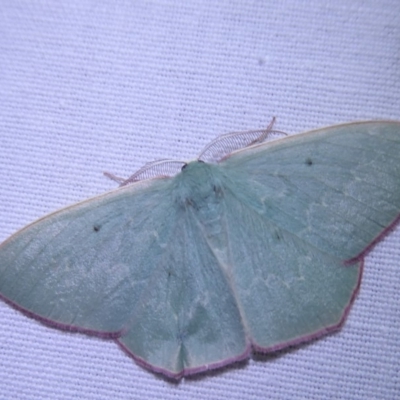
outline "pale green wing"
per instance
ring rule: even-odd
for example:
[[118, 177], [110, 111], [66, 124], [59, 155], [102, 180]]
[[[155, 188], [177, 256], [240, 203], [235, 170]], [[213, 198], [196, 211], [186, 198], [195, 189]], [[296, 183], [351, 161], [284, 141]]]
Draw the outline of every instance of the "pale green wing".
[[249, 339], [256, 350], [275, 350], [322, 335], [339, 326], [343, 321], [358, 288], [361, 278], [362, 262], [350, 267], [344, 265], [342, 259], [331, 255], [311, 245], [295, 235], [280, 227], [258, 212], [232, 195], [226, 195], [224, 202], [226, 208], [225, 217], [225, 227], [227, 234], [227, 251], [231, 273], [231, 280]]
[[142, 291], [147, 290], [144, 284], [152, 274], [159, 258], [164, 255], [157, 236], [167, 235], [174, 225], [174, 215], [169, 206], [168, 197], [171, 184], [169, 180], [152, 180], [116, 190], [48, 215], [16, 233], [0, 246], [0, 294], [19, 308], [49, 323], [66, 329], [109, 333], [118, 332], [125, 328], [133, 309], [139, 301]]
[[129, 330], [118, 340], [127, 351], [133, 355], [136, 360], [154, 370], [175, 378], [216, 367], [247, 357], [250, 349], [235, 297], [230, 285], [230, 281], [205, 236], [203, 227], [198, 221], [194, 211], [189, 207], [182, 210], [177, 219], [175, 229], [165, 242], [163, 259], [158, 260], [156, 268], [158, 272], [146, 285], [147, 289], [140, 298], [140, 306], [136, 308], [131, 317]]
[[234, 296], [228, 282], [191, 209], [187, 210], [175, 200], [181, 195], [180, 189], [173, 186], [174, 179], [141, 182], [67, 208], [43, 218], [18, 232], [0, 246], [0, 294], [18, 308], [53, 326], [114, 338], [139, 362], [156, 371], [175, 377], [227, 363], [232, 358], [239, 359], [249, 355], [249, 346]]
[[256, 146], [236, 152], [220, 164], [237, 197], [245, 203], [250, 204], [270, 221], [313, 246], [343, 260], [348, 260], [361, 255], [374, 240], [397, 219], [400, 213], [400, 122], [367, 122], [341, 125], [297, 135]]
[[[357, 290], [361, 278], [362, 255], [381, 234], [399, 218], [400, 210], [400, 123], [363, 123], [344, 125], [295, 136], [240, 151], [220, 164], [225, 184], [225, 217], [229, 258], [232, 269], [232, 283], [249, 337], [255, 347], [261, 350], [276, 349], [320, 335], [338, 326], [342, 323]], [[345, 266], [345, 260], [354, 259], [352, 266]]]

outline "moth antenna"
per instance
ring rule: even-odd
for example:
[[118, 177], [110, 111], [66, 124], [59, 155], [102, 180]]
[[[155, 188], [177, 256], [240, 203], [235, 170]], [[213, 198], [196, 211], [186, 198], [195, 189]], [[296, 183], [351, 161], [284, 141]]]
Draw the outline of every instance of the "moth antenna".
[[121, 177], [119, 177], [111, 173], [107, 172], [103, 172], [103, 175], [112, 180], [120, 184], [125, 181], [125, 179]]
[[208, 144], [199, 155], [198, 159], [207, 162], [217, 163], [221, 161], [231, 154], [233, 151], [247, 147], [256, 144], [261, 143], [268, 139], [274, 139], [276, 134], [279, 138], [287, 133], [272, 129], [277, 118], [273, 117], [267, 128], [259, 130], [255, 130], [239, 132], [235, 132], [222, 135], [218, 137]]
[[169, 159], [161, 159], [147, 163], [128, 178], [123, 178], [107, 172], [103, 172], [105, 176], [116, 182], [121, 186], [125, 186], [132, 183], [143, 180], [155, 178], [171, 177], [177, 174], [181, 170], [182, 166], [186, 164], [186, 162]]

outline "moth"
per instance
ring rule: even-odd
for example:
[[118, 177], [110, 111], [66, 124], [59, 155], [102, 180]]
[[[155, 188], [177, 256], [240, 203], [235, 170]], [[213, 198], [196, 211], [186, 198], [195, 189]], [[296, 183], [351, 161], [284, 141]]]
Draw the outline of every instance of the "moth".
[[[0, 295], [7, 302], [26, 314], [56, 328], [84, 333], [114, 340], [142, 366], [175, 379], [245, 359], [254, 351], [263, 352], [273, 351], [327, 334], [343, 324], [360, 285], [364, 256], [382, 236], [398, 222], [400, 213], [400, 122], [372, 121], [339, 125], [261, 143], [272, 129], [224, 136], [207, 147], [200, 158], [180, 165], [178, 173], [172, 177], [162, 171], [169, 168], [171, 162], [151, 163], [127, 180], [112, 177], [121, 183], [119, 188], [45, 216], [14, 234], [0, 246]], [[160, 166], [161, 176], [146, 179], [148, 171]], [[215, 160], [222, 148], [229, 149], [229, 154]]]

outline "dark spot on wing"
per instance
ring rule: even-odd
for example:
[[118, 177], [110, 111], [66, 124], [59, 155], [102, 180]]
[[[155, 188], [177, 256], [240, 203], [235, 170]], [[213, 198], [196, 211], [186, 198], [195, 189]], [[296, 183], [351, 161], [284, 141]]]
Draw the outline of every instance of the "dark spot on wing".
[[223, 197], [223, 193], [224, 194], [222, 189], [221, 186], [215, 185], [213, 185], [213, 190], [217, 198], [218, 197]]
[[309, 166], [312, 166], [313, 164], [313, 162], [311, 158], [307, 158], [305, 161], [305, 164]]
[[195, 201], [190, 197], [186, 197], [185, 200], [185, 205], [186, 207], [190, 207], [194, 209], [195, 210], [199, 210], [199, 208]]
[[93, 229], [96, 233], [97, 232], [101, 229], [101, 225], [97, 224], [95, 224], [93, 225]]

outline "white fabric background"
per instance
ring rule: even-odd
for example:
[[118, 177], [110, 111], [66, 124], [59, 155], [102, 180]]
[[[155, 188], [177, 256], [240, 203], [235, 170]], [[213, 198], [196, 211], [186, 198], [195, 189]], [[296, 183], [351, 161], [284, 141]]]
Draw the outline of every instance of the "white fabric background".
[[[274, 115], [279, 119], [276, 128], [291, 133], [352, 120], [373, 119], [400, 119], [400, 4], [398, 0], [273, 1], [149, 0], [108, 0], [30, 1], [1, 0], [0, 12], [0, 242], [17, 229], [48, 212], [115, 187], [114, 183], [101, 176], [104, 170], [127, 177], [145, 162], [160, 158], [191, 159], [211, 140], [221, 133], [265, 127]], [[113, 343], [50, 329], [0, 303], [0, 399], [134, 399], [153, 398], [176, 399], [394, 399], [400, 394], [400, 231], [399, 227], [367, 256], [362, 288], [345, 326], [339, 333], [281, 355], [260, 360], [173, 384], [139, 367]]]

